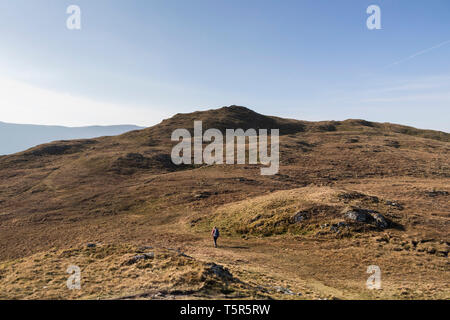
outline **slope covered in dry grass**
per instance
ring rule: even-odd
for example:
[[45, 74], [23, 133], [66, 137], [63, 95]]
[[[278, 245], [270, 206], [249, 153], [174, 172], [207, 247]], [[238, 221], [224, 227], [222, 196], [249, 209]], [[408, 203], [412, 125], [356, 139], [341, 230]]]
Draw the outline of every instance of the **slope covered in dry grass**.
[[[192, 256], [198, 264], [213, 262], [228, 268], [235, 277], [254, 288], [244, 294], [250, 297], [267, 294], [279, 298], [406, 298], [449, 298], [449, 232], [450, 138], [448, 133], [421, 130], [398, 125], [377, 123], [360, 120], [310, 122], [259, 115], [244, 107], [232, 107], [189, 114], [180, 114], [153, 127], [118, 136], [84, 140], [54, 142], [9, 156], [0, 157], [0, 253], [1, 269], [0, 284], [9, 288], [0, 297], [39, 298], [61, 297], [70, 298], [72, 293], [65, 292], [64, 271], [57, 261], [70, 262], [61, 254], [66, 250], [75, 250], [74, 257], [90, 275], [86, 280], [86, 291], [78, 294], [83, 298], [136, 296], [144, 283], [150, 288], [153, 281], [158, 292], [177, 287], [173, 268], [167, 268], [162, 278], [169, 279], [165, 288], [144, 271], [135, 266], [121, 271], [117, 282], [106, 270], [102, 276], [90, 273], [91, 268], [113, 267], [129, 254], [135, 254], [134, 249], [122, 249], [150, 244], [156, 248], [173, 248]], [[171, 132], [178, 128], [193, 128], [193, 120], [203, 120], [203, 128], [280, 128], [280, 173], [273, 176], [261, 176], [258, 165], [175, 166], [170, 162]], [[393, 223], [386, 229], [349, 223], [343, 214], [353, 207], [380, 212]], [[383, 272], [384, 290], [369, 293], [365, 287], [366, 269], [369, 264], [378, 264]], [[96, 243], [117, 251], [108, 258], [93, 256], [84, 249], [87, 243]], [[218, 250], [211, 247], [209, 230], [215, 223], [223, 230]], [[44, 280], [55, 284], [50, 294], [40, 286]], [[305, 211], [308, 219], [295, 222], [294, 215]], [[341, 222], [349, 226], [336, 233], [332, 226]], [[42, 275], [34, 260], [47, 267]], [[217, 291], [208, 297], [214, 298], [224, 294]]]

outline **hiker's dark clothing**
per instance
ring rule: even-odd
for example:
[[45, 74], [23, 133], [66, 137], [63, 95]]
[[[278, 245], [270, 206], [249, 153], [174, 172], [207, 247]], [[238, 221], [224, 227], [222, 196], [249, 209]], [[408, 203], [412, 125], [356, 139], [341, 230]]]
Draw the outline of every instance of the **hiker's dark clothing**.
[[214, 246], [217, 247], [217, 240], [220, 235], [219, 230], [216, 228], [215, 227], [212, 231], [212, 233], [211, 233], [213, 237], [214, 242]]

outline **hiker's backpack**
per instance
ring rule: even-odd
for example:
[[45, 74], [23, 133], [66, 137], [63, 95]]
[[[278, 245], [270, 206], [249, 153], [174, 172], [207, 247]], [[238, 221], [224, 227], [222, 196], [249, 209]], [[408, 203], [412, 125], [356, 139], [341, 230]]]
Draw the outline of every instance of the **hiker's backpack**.
[[214, 231], [214, 237], [217, 237], [215, 238], [219, 237], [220, 233], [219, 235], [219, 230], [216, 228]]

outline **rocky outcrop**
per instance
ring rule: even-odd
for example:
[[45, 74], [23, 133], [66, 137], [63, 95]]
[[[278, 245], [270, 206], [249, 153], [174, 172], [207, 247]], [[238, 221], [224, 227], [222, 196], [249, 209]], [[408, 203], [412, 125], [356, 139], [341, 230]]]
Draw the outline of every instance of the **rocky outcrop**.
[[308, 219], [309, 217], [309, 215], [307, 211], [299, 211], [301, 212], [297, 212], [293, 217], [293, 222], [296, 223], [301, 222]]
[[233, 276], [229, 271], [229, 270], [221, 265], [218, 265], [214, 263], [207, 263], [206, 266], [205, 273], [210, 275], [214, 275], [220, 279], [225, 281], [229, 281], [233, 280]]
[[146, 253], [133, 256], [133, 257], [124, 263], [127, 265], [131, 265], [136, 263], [139, 261], [144, 260], [153, 259], [155, 255], [154, 254], [153, 252], [149, 252], [151, 253]]
[[381, 229], [385, 229], [388, 228], [389, 224], [388, 222], [382, 214], [374, 210], [369, 210], [357, 208], [353, 208], [345, 213], [345, 218], [352, 221], [360, 223], [371, 224], [376, 226]]

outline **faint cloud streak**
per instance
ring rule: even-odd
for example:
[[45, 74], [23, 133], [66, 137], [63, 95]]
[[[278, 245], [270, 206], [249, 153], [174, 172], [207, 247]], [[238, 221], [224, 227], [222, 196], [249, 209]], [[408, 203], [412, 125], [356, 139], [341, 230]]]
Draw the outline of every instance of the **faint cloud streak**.
[[398, 65], [405, 62], [410, 60], [416, 57], [424, 54], [439, 48], [444, 46], [450, 43], [450, 39], [439, 44], [434, 46], [420, 51], [413, 54], [408, 57], [390, 64], [384, 67], [383, 69], [386, 69], [396, 65]]

